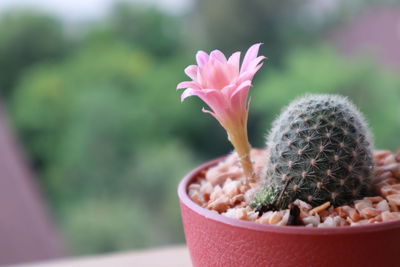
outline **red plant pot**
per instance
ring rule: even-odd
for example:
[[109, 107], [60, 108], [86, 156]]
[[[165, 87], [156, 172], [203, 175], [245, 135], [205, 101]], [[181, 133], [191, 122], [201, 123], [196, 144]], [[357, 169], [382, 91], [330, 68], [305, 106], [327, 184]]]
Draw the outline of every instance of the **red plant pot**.
[[203, 164], [188, 174], [180, 183], [178, 189], [182, 218], [186, 240], [190, 253], [193, 266], [225, 266], [229, 267], [238, 266], [249, 266], [253, 267], [262, 266], [355, 266], [372, 266], [376, 267], [391, 266], [400, 266], [400, 220], [353, 227], [321, 228], [308, 228], [304, 227], [264, 225], [230, 218], [212, 212], [199, 206], [188, 197], [188, 187], [194, 180], [200, 171], [208, 168], [216, 164], [221, 158]]

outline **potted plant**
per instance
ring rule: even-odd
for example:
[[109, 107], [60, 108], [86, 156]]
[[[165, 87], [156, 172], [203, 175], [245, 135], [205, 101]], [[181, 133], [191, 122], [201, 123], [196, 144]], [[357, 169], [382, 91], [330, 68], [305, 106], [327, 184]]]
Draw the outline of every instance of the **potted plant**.
[[313, 95], [298, 99], [288, 106], [274, 123], [268, 137], [266, 151], [251, 149], [247, 136], [248, 96], [254, 75], [262, 67], [263, 56], [257, 56], [260, 44], [254, 44], [247, 52], [240, 67], [240, 53], [236, 52], [228, 59], [217, 49], [208, 54], [202, 51], [196, 54], [197, 64], [186, 67], [185, 72], [192, 80], [178, 84], [178, 89], [186, 88], [181, 99], [194, 95], [200, 97], [212, 110], [202, 110], [215, 117], [227, 132], [228, 138], [235, 150], [233, 154], [201, 165], [186, 176], [179, 185], [178, 191], [186, 240], [194, 266], [399, 266], [397, 256], [400, 246], [400, 152], [394, 154], [387, 151], [373, 151], [371, 135], [361, 113], [344, 97], [329, 95]]

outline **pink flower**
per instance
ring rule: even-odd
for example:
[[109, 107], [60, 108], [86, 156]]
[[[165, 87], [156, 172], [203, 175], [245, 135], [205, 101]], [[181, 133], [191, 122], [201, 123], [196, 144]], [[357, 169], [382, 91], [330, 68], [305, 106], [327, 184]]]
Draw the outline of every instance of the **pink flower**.
[[217, 50], [212, 51], [209, 55], [203, 51], [199, 51], [196, 56], [197, 65], [191, 65], [186, 68], [185, 73], [193, 80], [179, 83], [176, 89], [181, 89], [188, 88], [181, 94], [181, 101], [190, 96], [198, 96], [210, 107], [212, 111], [207, 110], [203, 108], [203, 112], [209, 113], [217, 119], [225, 129], [232, 127], [232, 124], [244, 124], [247, 122], [248, 106], [247, 102], [249, 89], [252, 85], [252, 80], [256, 72], [260, 69], [262, 65], [261, 61], [266, 57], [257, 55], [261, 43], [250, 46], [246, 54], [240, 67], [240, 52], [236, 52], [227, 59], [221, 51]]
[[248, 182], [254, 182], [254, 174], [250, 157], [250, 145], [248, 141], [247, 129], [248, 107], [248, 96], [249, 90], [252, 85], [252, 80], [255, 74], [261, 67], [264, 56], [257, 56], [261, 44], [255, 44], [249, 48], [240, 67], [240, 52], [236, 52], [227, 59], [221, 51], [217, 50], [212, 51], [209, 55], [203, 51], [199, 51], [196, 56], [197, 65], [191, 65], [186, 68], [185, 73], [193, 80], [179, 83], [177, 89], [186, 89], [181, 96], [181, 101], [190, 96], [197, 96], [203, 100], [212, 110], [207, 110], [203, 108], [203, 112], [209, 113], [215, 117], [226, 130], [230, 141], [234, 147], [239, 156], [243, 170]]

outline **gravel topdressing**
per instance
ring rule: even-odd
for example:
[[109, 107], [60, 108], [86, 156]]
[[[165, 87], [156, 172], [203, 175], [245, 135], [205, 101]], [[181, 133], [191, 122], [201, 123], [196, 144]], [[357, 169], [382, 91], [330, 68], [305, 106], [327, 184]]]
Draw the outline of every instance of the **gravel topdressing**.
[[[378, 195], [357, 200], [350, 205], [345, 205], [334, 208], [331, 203], [327, 202], [317, 207], [311, 207], [308, 203], [298, 200], [293, 202], [300, 210], [300, 223], [306, 227], [325, 227], [352, 226], [376, 223], [393, 220], [400, 219], [400, 149], [395, 153], [388, 151], [375, 151], [374, 155], [375, 171], [374, 183], [377, 189]], [[227, 217], [264, 224], [287, 225], [289, 218], [289, 209], [277, 211], [269, 211], [260, 216], [249, 206], [254, 194], [258, 189], [258, 185], [247, 185], [236, 153], [233, 153], [215, 166], [201, 172], [194, 183], [189, 186], [189, 197], [200, 206]], [[263, 177], [266, 154], [265, 150], [254, 149], [250, 152], [256, 177]]]

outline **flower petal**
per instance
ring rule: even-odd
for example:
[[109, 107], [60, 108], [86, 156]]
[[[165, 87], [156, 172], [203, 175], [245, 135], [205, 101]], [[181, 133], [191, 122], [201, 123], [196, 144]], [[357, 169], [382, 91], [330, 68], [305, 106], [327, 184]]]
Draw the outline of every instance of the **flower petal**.
[[185, 81], [183, 82], [182, 82], [177, 85], [177, 89], [183, 89], [188, 88], [197, 89], [201, 89], [199, 85], [195, 82], [191, 81]]
[[207, 65], [199, 69], [200, 77], [199, 76], [203, 88], [220, 89], [224, 88], [225, 86], [230, 84], [232, 72], [227, 65], [212, 57], [211, 56], [207, 64]]
[[230, 97], [235, 90], [237, 88], [235, 84], [230, 84], [226, 86], [220, 91], [227, 97], [230, 98]]
[[190, 66], [186, 67], [184, 71], [186, 75], [192, 79], [192, 80], [196, 80], [198, 68], [198, 66], [194, 65], [188, 65]]
[[216, 109], [223, 108], [227, 108], [228, 106], [225, 100], [225, 96], [222, 94], [221, 90], [211, 89], [201, 89], [203, 90], [198, 90], [196, 91], [196, 95], [202, 99], [215, 113]]
[[226, 57], [225, 56], [221, 51], [217, 50], [213, 50], [210, 54], [210, 55], [211, 58], [215, 58], [216, 59], [222, 63], [226, 63], [227, 61]]
[[197, 52], [196, 57], [197, 65], [200, 67], [204, 66], [208, 61], [209, 59], [209, 55], [203, 51], [201, 50]]
[[215, 113], [211, 111], [206, 109], [203, 107], [202, 110], [202, 112], [210, 114], [216, 118], [217, 120], [217, 118]]
[[247, 67], [247, 71], [251, 71], [251, 70], [256, 68], [259, 63], [267, 57], [261, 56], [260, 56], [254, 59], [249, 63]]
[[202, 90], [196, 90], [195, 94], [205, 102], [211, 109], [215, 114], [215, 116], [221, 123], [221, 120], [226, 120], [227, 114], [228, 111], [229, 113], [229, 99], [227, 99], [225, 95], [220, 91], [222, 90], [208, 89], [204, 89]]
[[182, 102], [188, 97], [196, 95], [195, 90], [191, 88], [186, 89], [182, 94], [181, 97], [181, 102]]
[[230, 98], [230, 101], [231, 109], [235, 110], [239, 111], [238, 112], [247, 110], [247, 105], [248, 93], [251, 86], [252, 85], [250, 80], [248, 80], [240, 84], [237, 88], [232, 94]]
[[240, 52], [236, 52], [230, 56], [228, 60], [228, 64], [236, 67], [235, 68], [235, 69], [237, 73], [238, 74], [240, 70], [240, 57], [241, 53]]
[[240, 74], [240, 75], [237, 80], [237, 84], [238, 82], [239, 84], [247, 80], [249, 80], [251, 81], [258, 70], [262, 67], [263, 63], [261, 63], [254, 68], [252, 68], [245, 72]]
[[244, 88], [249, 87], [253, 86], [252, 85], [251, 81], [249, 80], [247, 80], [245, 81], [238, 86], [231, 95], [231, 99], [237, 95], [240, 91], [244, 90]]
[[262, 44], [263, 43], [258, 43], [251, 46], [246, 53], [244, 58], [243, 61], [240, 72], [242, 73], [243, 72], [247, 71], [248, 66], [252, 60], [256, 58], [260, 47]]

